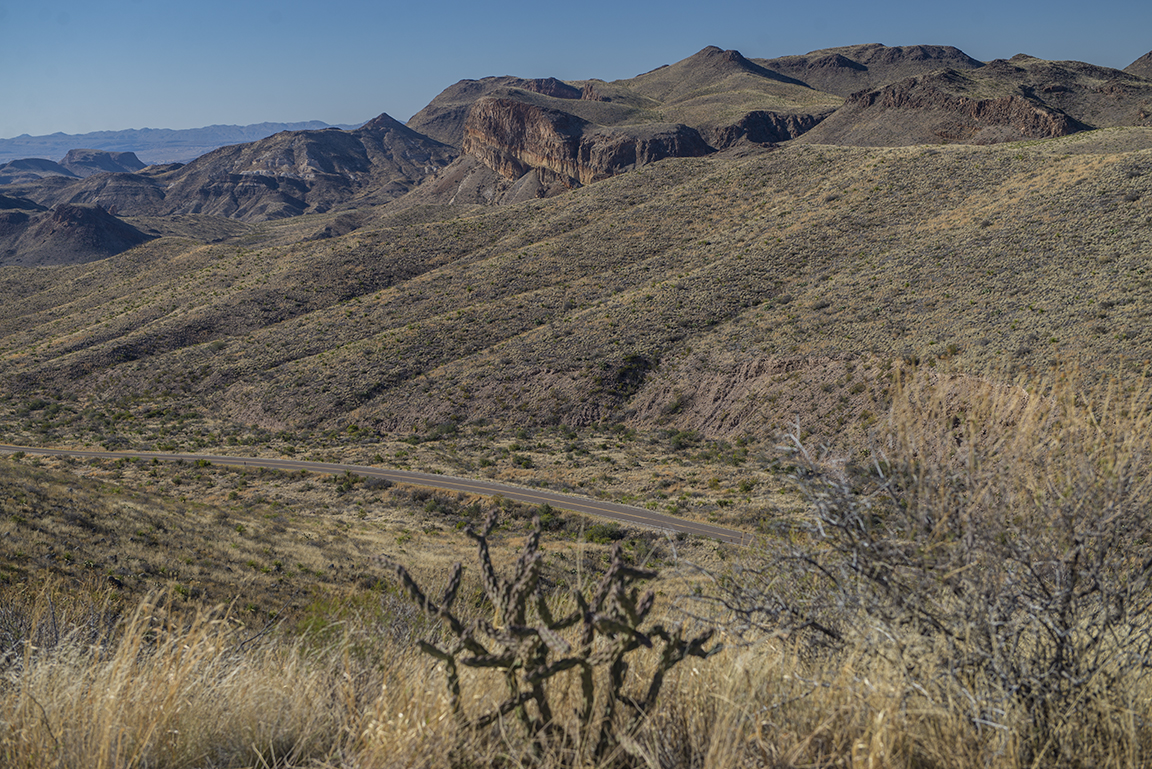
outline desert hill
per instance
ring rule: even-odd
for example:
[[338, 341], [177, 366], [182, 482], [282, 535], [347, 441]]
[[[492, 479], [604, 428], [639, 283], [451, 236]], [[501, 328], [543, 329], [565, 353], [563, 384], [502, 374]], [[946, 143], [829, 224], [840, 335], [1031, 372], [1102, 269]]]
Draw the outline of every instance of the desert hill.
[[77, 179], [101, 173], [129, 173], [143, 169], [146, 165], [130, 152], [120, 152], [112, 153], [99, 150], [74, 149], [69, 151], [60, 162], [37, 158], [18, 159], [0, 165], [0, 185], [36, 183], [43, 179], [51, 177], [60, 177], [64, 179]]
[[1130, 74], [1147, 79], [1152, 80], [1152, 52], [1149, 52], [1135, 61], [1123, 70]]
[[916, 45], [912, 46], [887, 46], [880, 44], [864, 44], [816, 50], [802, 55], [785, 56], [772, 59], [753, 59], [755, 63], [769, 70], [785, 75], [816, 89], [833, 94], [845, 99], [860, 90], [870, 90], [898, 81], [943, 69], [966, 70], [979, 68], [984, 65], [953, 46]]
[[49, 211], [29, 201], [0, 196], [0, 265], [41, 266], [82, 263], [101, 259], [125, 251], [150, 239], [148, 235], [97, 206], [62, 204]]
[[676, 63], [616, 84], [661, 103], [661, 116], [667, 122], [682, 123], [697, 128], [718, 150], [727, 147], [734, 140], [728, 129], [753, 112], [768, 112], [784, 115], [823, 115], [840, 105], [841, 99], [746, 59], [740, 52], [709, 46], [691, 57]]
[[11, 193], [50, 207], [63, 203], [99, 205], [117, 215], [150, 217], [189, 214], [262, 221], [338, 209], [348, 211], [397, 200], [396, 206], [512, 204], [555, 195], [670, 157], [697, 157], [727, 150], [794, 141], [816, 144], [875, 146], [956, 143], [992, 143], [1059, 136], [1095, 128], [1147, 124], [1152, 118], [1152, 82], [1136, 74], [1077, 62], [1049, 62], [1022, 55], [982, 64], [954, 47], [869, 44], [817, 50], [801, 56], [755, 59], [710, 46], [683, 60], [631, 78], [612, 82], [505, 76], [460, 81], [439, 94], [404, 126], [384, 115], [354, 131], [293, 131], [212, 151], [189, 164], [137, 168], [138, 159], [88, 152], [83, 162], [20, 161], [0, 169], [0, 182], [7, 181]]
[[443, 143], [459, 148], [463, 142], [465, 122], [474, 103], [485, 97], [510, 98], [544, 107], [564, 110], [583, 119], [607, 125], [628, 122], [642, 122], [653, 118], [645, 115], [645, 108], [654, 105], [614, 90], [610, 96], [592, 84], [582, 88], [551, 78], [526, 79], [512, 76], [503, 76], [460, 81], [445, 89], [406, 123], [409, 127]]
[[95, 149], [70, 149], [59, 164], [81, 178], [100, 173], [129, 173], [141, 170], [147, 166], [132, 152], [111, 152]]
[[8, 185], [26, 183], [35, 183], [47, 177], [61, 177], [72, 179], [79, 178], [78, 175], [56, 162], [44, 159], [29, 158], [10, 161], [0, 166], [0, 185]]
[[[746, 141], [764, 143], [790, 140], [812, 127], [839, 105], [841, 100], [750, 61], [738, 52], [709, 46], [691, 57], [630, 79], [607, 82], [593, 79], [566, 84], [551, 78], [532, 80], [508, 77], [461, 81], [445, 90], [407, 124], [462, 150], [465, 156], [428, 183], [443, 191], [436, 200], [516, 202], [531, 194], [543, 197], [669, 157], [696, 157]], [[476, 183], [476, 160], [498, 176]], [[463, 186], [451, 186], [449, 179], [460, 180]]]
[[[33, 246], [68, 229], [149, 240], [106, 260], [44, 271], [7, 267], [0, 276], [0, 355], [4, 389], [18, 399], [53, 395], [78, 403], [144, 398], [277, 429], [420, 430], [439, 423], [481, 420], [528, 425], [621, 422], [646, 429], [675, 424], [720, 437], [776, 431], [783, 408], [844, 412], [843, 425], [861, 424], [881, 406], [881, 372], [895, 360], [942, 361], [972, 371], [1044, 366], [1066, 357], [1087, 356], [1099, 366], [1121, 366], [1146, 348], [1143, 260], [1151, 239], [1152, 127], [1135, 126], [1152, 82], [1119, 70], [1019, 56], [976, 67], [955, 49], [861, 47], [833, 52], [879, 77], [951, 60], [967, 67], [935, 70], [852, 94], [842, 106], [789, 141], [762, 142], [740, 135], [720, 150], [716, 129], [734, 116], [815, 116], [830, 97], [800, 81], [800, 63], [787, 76], [731, 51], [709, 48], [677, 64], [617, 83], [499, 78], [458, 83], [439, 102], [446, 131], [467, 106], [458, 148], [435, 140], [384, 115], [359, 129], [292, 132], [216, 151], [192, 163], [8, 185], [8, 264], [58, 264], [60, 248]], [[725, 116], [697, 127], [666, 117]]]
[[51, 278], [8, 269], [0, 279], [21, 291], [0, 308], [0, 343], [5, 389], [20, 401], [50, 392], [70, 401], [111, 403], [140, 397], [176, 408], [203, 408], [227, 421], [283, 429], [317, 428], [407, 432], [446, 422], [585, 425], [615, 420], [644, 430], [672, 426], [713, 436], [770, 435], [798, 414], [814, 430], [858, 429], [882, 408], [884, 371], [897, 359], [975, 371], [1008, 371], [1081, 357], [1106, 371], [1149, 356], [1144, 257], [1152, 243], [1152, 128], [1093, 131], [1027, 145], [878, 148], [803, 145], [664, 160], [554, 198], [505, 207], [383, 207], [361, 211], [355, 230], [316, 240], [305, 235], [337, 224], [336, 212], [281, 220], [213, 246], [167, 236], [101, 262], [55, 270]]
[[167, 216], [181, 214], [209, 214], [244, 220], [268, 220], [315, 211], [319, 213], [339, 204], [354, 205], [359, 196], [373, 204], [403, 195], [428, 173], [449, 163], [457, 152], [415, 132], [384, 114], [352, 132], [335, 129], [283, 132], [256, 142], [219, 148], [187, 164], [143, 168], [137, 173], [100, 173], [77, 180], [56, 179], [11, 185], [12, 194], [24, 195], [47, 207], [64, 203], [96, 205], [125, 216]]
[[1019, 54], [1009, 60], [996, 60], [980, 68], [965, 70], [947, 69], [901, 80], [878, 89], [853, 93], [841, 108], [802, 139], [807, 143], [883, 146], [961, 142], [977, 144], [1053, 137], [1096, 128], [1152, 124], [1152, 82], [1121, 71], [1077, 62], [1051, 62]]

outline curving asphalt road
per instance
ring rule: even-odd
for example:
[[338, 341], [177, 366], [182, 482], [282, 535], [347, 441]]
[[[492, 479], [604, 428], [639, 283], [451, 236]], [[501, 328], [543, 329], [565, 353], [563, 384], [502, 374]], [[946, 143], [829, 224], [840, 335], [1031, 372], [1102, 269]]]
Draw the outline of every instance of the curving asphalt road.
[[546, 504], [562, 510], [610, 519], [629, 524], [707, 537], [741, 545], [751, 542], [753, 535], [717, 526], [680, 519], [641, 508], [612, 502], [502, 484], [490, 481], [427, 473], [380, 468], [371, 466], [316, 462], [288, 459], [146, 452], [115, 452], [0, 445], [0, 453], [24, 452], [28, 454], [116, 459], [130, 458], [193, 462], [204, 460], [216, 465], [256, 467], [293, 471], [301, 470], [334, 474], [349, 472], [366, 477], [382, 478], [393, 482], [487, 496], [498, 496], [530, 504]]

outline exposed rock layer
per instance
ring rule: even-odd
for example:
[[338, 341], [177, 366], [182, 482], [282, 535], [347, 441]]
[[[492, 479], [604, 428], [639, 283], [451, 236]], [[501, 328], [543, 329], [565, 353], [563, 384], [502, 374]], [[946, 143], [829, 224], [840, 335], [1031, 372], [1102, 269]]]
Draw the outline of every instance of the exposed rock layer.
[[1011, 92], [983, 97], [966, 76], [954, 70], [947, 70], [927, 76], [910, 78], [880, 89], [853, 94], [841, 109], [803, 137], [803, 142], [874, 146], [900, 146], [923, 143], [961, 143], [982, 144], [1068, 135], [1087, 128], [1083, 123], [1033, 97]]
[[656, 124], [607, 128], [595, 126], [573, 115], [512, 100], [488, 98], [474, 104], [465, 126], [463, 149], [508, 179], [518, 179], [534, 169], [546, 169], [572, 185], [590, 183], [663, 158], [699, 156], [712, 151], [697, 131], [687, 126], [671, 124]]
[[70, 149], [59, 164], [77, 176], [85, 177], [100, 173], [116, 173], [133, 172], [143, 169], [146, 165], [132, 152], [112, 152], [96, 149]]

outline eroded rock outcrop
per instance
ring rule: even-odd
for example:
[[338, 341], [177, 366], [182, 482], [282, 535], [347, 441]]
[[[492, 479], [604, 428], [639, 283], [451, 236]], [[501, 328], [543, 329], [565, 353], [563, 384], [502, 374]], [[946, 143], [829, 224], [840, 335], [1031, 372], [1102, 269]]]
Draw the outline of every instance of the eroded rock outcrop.
[[60, 165], [79, 177], [86, 177], [101, 173], [129, 173], [141, 170], [147, 166], [132, 152], [112, 152], [96, 149], [70, 149], [61, 162]]
[[540, 169], [550, 171], [571, 186], [586, 184], [665, 158], [702, 156], [713, 151], [696, 130], [684, 125], [659, 123], [634, 126], [600, 127], [568, 113], [508, 99], [489, 98], [480, 100], [473, 106], [465, 125], [463, 149], [508, 179], [520, 178], [530, 171]]
[[941, 138], [959, 140], [967, 138], [989, 126], [1011, 127], [1024, 138], [1046, 138], [1068, 135], [1084, 127], [1067, 115], [1018, 95], [1009, 95], [993, 98], [975, 98], [960, 94], [951, 94], [931, 87], [918, 89], [919, 82], [912, 87], [903, 87], [899, 84], [883, 88], [878, 91], [856, 93], [849, 98], [848, 104], [863, 109], [875, 107], [886, 110], [938, 110], [953, 114], [959, 119], [951, 135], [942, 132]]
[[743, 141], [761, 144], [778, 143], [793, 139], [809, 131], [831, 114], [835, 110], [829, 109], [813, 114], [782, 114], [770, 111], [754, 111], [749, 113], [734, 124], [705, 130], [703, 134], [710, 145], [717, 149], [725, 149]]
[[1062, 136], [1084, 130], [1088, 127], [1066, 113], [1018, 90], [999, 86], [988, 95], [968, 76], [954, 70], [944, 70], [928, 76], [909, 78], [879, 89], [852, 94], [843, 107], [802, 138], [803, 142], [872, 146], [901, 146], [924, 143], [959, 143], [984, 144]]
[[508, 79], [507, 86], [555, 98], [576, 100], [582, 98], [582, 91], [553, 77], [532, 79], [512, 78]]

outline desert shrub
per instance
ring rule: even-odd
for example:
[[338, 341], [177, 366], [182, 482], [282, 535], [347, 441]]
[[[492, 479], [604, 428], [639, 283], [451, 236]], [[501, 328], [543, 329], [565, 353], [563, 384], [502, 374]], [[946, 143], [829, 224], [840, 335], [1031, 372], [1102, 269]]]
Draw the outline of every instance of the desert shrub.
[[869, 466], [833, 463], [813, 453], [793, 430], [787, 447], [797, 468], [794, 482], [810, 504], [805, 530], [763, 544], [756, 553], [716, 580], [717, 590], [708, 597], [730, 612], [732, 627], [800, 639], [816, 655], [846, 652], [884, 659], [902, 676], [907, 697], [960, 714], [1016, 759], [1029, 764], [1090, 764], [1095, 754], [1139, 756], [1152, 737], [1141, 720], [1132, 718], [1132, 702], [1152, 663], [1152, 569], [1149, 387], [1112, 384], [1084, 395], [1065, 377], [1031, 388], [995, 384], [969, 377], [929, 377], [922, 373], [899, 383], [886, 433], [879, 437]]
[[584, 536], [585, 540], [597, 544], [608, 544], [623, 539], [627, 536], [627, 532], [618, 524], [609, 522], [603, 523], [595, 523], [590, 525], [585, 529]]

